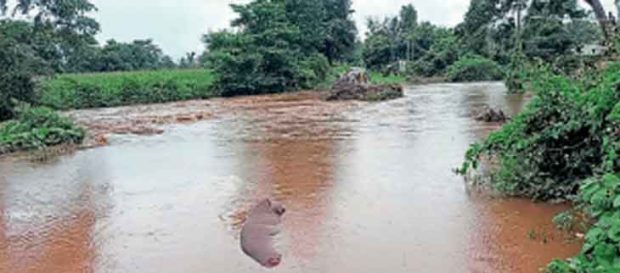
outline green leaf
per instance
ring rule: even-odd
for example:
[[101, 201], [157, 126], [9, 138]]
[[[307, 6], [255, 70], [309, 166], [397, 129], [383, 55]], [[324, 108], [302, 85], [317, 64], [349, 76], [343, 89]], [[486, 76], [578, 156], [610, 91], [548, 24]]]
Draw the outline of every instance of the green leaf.
[[620, 242], [620, 219], [615, 219], [615, 223], [612, 226], [608, 232], [608, 235], [610, 239], [617, 243]]
[[614, 190], [620, 185], [620, 177], [617, 176], [612, 174], [608, 174], [604, 176], [602, 180], [603, 182], [603, 184], [606, 188]]
[[593, 254], [594, 256], [595, 261], [601, 265], [610, 267], [612, 265], [615, 258], [617, 254], [617, 249], [618, 248], [613, 245], [606, 243], [599, 243], [599, 244], [595, 246]]
[[601, 187], [598, 182], [597, 180], [592, 179], [585, 182], [585, 183], [582, 187], [581, 191], [583, 200], [587, 201], [589, 202], [592, 197]]
[[584, 246], [583, 250], [582, 250], [584, 253], [590, 251], [595, 245], [594, 243], [599, 241], [600, 240], [605, 236], [605, 232], [601, 228], [597, 227], [594, 227], [587, 233], [585, 237], [586, 243]]

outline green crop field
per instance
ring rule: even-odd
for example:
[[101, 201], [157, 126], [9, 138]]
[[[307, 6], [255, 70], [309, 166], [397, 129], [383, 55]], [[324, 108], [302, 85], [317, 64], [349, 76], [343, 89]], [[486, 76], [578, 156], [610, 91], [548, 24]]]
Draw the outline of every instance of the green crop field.
[[167, 70], [105, 73], [73, 74], [60, 75], [45, 81], [39, 86], [40, 104], [61, 110], [87, 108], [106, 107], [150, 103], [157, 103], [195, 99], [202, 99], [214, 96], [212, 85], [214, 81], [214, 76], [209, 70], [201, 69], [191, 70]]

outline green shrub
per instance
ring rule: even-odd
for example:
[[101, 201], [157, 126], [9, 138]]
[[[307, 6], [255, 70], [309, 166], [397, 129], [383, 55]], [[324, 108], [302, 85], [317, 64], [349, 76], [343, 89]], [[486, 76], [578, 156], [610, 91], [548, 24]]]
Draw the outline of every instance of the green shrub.
[[612, 117], [612, 111], [620, 98], [620, 91], [615, 87], [620, 81], [620, 65], [613, 65], [591, 88], [583, 90], [584, 83], [575, 82], [562, 76], [549, 75], [540, 77], [532, 86], [536, 95], [526, 109], [499, 131], [490, 135], [482, 145], [469, 151], [474, 154], [465, 163], [463, 170], [468, 170], [483, 153], [497, 157], [501, 166], [496, 179], [500, 186], [505, 185], [504, 190], [513, 195], [529, 197], [540, 200], [565, 199], [576, 194], [581, 182], [596, 173], [607, 155], [603, 145], [606, 141], [614, 143], [618, 141], [618, 136], [610, 133], [615, 123], [610, 121]]
[[192, 99], [208, 98], [213, 96], [212, 87], [214, 78], [211, 72], [207, 70], [198, 69], [194, 70], [169, 70], [80, 74], [71, 74], [61, 75], [42, 83], [40, 87], [40, 104], [57, 109], [72, 109], [117, 106], [150, 103], [158, 103]]
[[85, 135], [85, 131], [81, 128], [77, 127], [70, 119], [62, 117], [49, 108], [43, 107], [34, 108], [26, 107], [18, 112], [17, 119], [9, 121], [0, 125], [0, 154], [18, 151], [38, 149], [63, 144], [77, 144], [81, 143]]
[[[210, 33], [203, 38], [210, 53], [207, 59], [207, 66], [213, 70], [216, 76], [216, 86], [221, 95], [228, 96], [270, 93], [312, 88], [321, 83], [328, 75], [330, 68], [326, 55], [333, 61], [340, 48], [333, 43], [336, 38], [330, 37], [330, 44], [325, 44], [320, 36], [327, 33], [317, 33], [308, 36], [308, 31], [318, 31], [320, 27], [326, 25], [315, 17], [302, 19], [297, 12], [292, 12], [301, 5], [310, 9], [302, 12], [306, 17], [305, 11], [315, 11], [320, 8], [312, 1], [301, 1], [306, 4], [290, 5], [285, 1], [257, 0], [244, 5], [232, 5], [232, 9], [238, 16], [230, 25], [240, 30], [236, 32], [224, 31]], [[330, 30], [341, 29], [337, 27]]]
[[419, 60], [414, 62], [410, 62], [408, 65], [407, 70], [410, 74], [421, 77], [431, 77], [436, 76], [441, 74], [436, 70], [432, 62], [426, 59], [421, 59]]
[[581, 202], [585, 205], [590, 216], [596, 221], [587, 233], [585, 237], [585, 243], [579, 255], [566, 261], [557, 260], [551, 263], [548, 268], [548, 272], [553, 273], [565, 273], [596, 272], [606, 273], [609, 272], [620, 272], [620, 173], [613, 174], [609, 173], [602, 176], [586, 180], [582, 186], [580, 192]]
[[491, 60], [483, 57], [469, 55], [471, 56], [466, 56], [460, 59], [449, 67], [447, 75], [449, 80], [453, 82], [489, 81], [500, 80], [505, 76], [502, 69], [498, 64]]
[[[318, 53], [304, 54], [289, 43], [263, 44], [262, 39], [250, 35], [240, 34], [232, 35], [225, 33], [214, 33], [212, 39], [231, 39], [224, 43], [227, 45], [220, 48], [213, 47], [208, 62], [209, 66], [216, 74], [216, 87], [222, 96], [246, 95], [283, 92], [294, 90], [313, 88], [322, 82], [328, 75], [330, 68], [328, 61], [324, 56]], [[269, 32], [263, 35], [289, 36], [294, 34], [288, 33], [286, 29], [277, 29], [283, 33], [273, 33]]]

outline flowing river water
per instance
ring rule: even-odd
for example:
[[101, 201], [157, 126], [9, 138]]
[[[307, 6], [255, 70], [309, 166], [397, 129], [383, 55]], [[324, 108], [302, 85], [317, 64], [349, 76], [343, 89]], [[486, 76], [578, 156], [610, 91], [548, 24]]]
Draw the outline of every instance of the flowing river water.
[[[208, 100], [160, 105], [77, 111], [69, 114], [90, 128], [103, 128], [108, 124], [130, 120], [134, 123], [150, 119], [163, 133], [149, 136], [113, 135], [106, 139], [109, 145], [80, 151], [43, 161], [32, 161], [18, 155], [0, 159], [0, 272], [23, 273], [123, 272], [168, 273], [195, 272], [310, 272], [314, 273], [439, 272], [536, 272], [553, 259], [572, 256], [579, 251], [580, 243], [569, 240], [570, 236], [554, 229], [551, 218], [567, 206], [532, 203], [526, 200], [494, 198], [468, 192], [462, 178], [451, 171], [461, 163], [468, 144], [483, 138], [498, 126], [478, 122], [471, 118], [471, 112], [486, 104], [503, 107], [509, 113], [516, 113], [525, 103], [524, 97], [506, 95], [505, 87], [498, 83], [421, 85], [407, 88], [405, 98], [383, 103], [322, 102], [312, 93]], [[280, 200], [287, 208], [277, 246], [284, 256], [282, 265], [272, 270], [262, 269], [242, 253], [239, 247], [239, 229], [245, 213], [259, 199], [268, 196]], [[157, 123], [156, 119], [190, 112], [201, 113], [194, 123]]]

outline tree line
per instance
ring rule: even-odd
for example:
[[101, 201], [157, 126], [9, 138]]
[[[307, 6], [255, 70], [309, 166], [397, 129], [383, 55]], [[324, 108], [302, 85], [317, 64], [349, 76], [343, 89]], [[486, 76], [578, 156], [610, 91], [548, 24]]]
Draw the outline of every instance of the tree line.
[[[152, 40], [138, 40], [127, 43], [111, 40], [100, 46], [94, 37], [100, 30], [99, 22], [88, 16], [97, 9], [89, 0], [18, 0], [16, 6], [8, 8], [5, 0], [0, 0], [2, 16], [0, 20], [0, 68], [2, 73], [0, 118], [10, 118], [9, 104], [13, 100], [32, 101], [36, 76], [48, 75], [52, 73], [146, 70], [177, 67], [202, 67], [210, 69], [217, 78], [215, 88], [223, 95], [255, 94], [313, 88], [329, 79], [335, 65], [357, 65], [388, 74], [397, 73], [419, 77], [443, 77], [454, 80], [471, 80], [508, 78], [522, 60], [539, 60], [570, 66], [583, 46], [605, 40], [607, 27], [598, 27], [592, 20], [604, 17], [598, 13], [590, 14], [579, 7], [575, 0], [472, 0], [463, 22], [453, 28], [439, 26], [418, 20], [418, 12], [413, 5], [404, 5], [394, 17], [372, 18], [367, 21], [368, 30], [365, 41], [360, 40], [352, 15], [354, 11], [350, 0], [256, 0], [244, 5], [230, 5], [237, 15], [227, 30], [208, 33], [203, 36], [205, 51], [201, 53], [188, 53], [177, 66]], [[601, 25], [607, 25], [609, 18], [606, 14]], [[15, 18], [32, 18], [21, 20]]]
[[312, 87], [325, 79], [332, 65], [337, 62], [351, 62], [356, 45], [357, 30], [352, 18], [351, 0], [325, 0], [315, 1], [293, 0], [257, 0], [245, 5], [230, 5], [237, 17], [230, 25], [236, 30], [226, 30], [207, 34], [202, 38], [208, 48], [204, 64], [217, 74], [217, 88], [224, 95], [253, 94], [271, 92], [279, 92]]
[[58, 73], [103, 72], [121, 71], [144, 70], [175, 67], [176, 65], [172, 58], [164, 54], [160, 48], [149, 39], [145, 40], [137, 40], [127, 43], [110, 40], [100, 46], [93, 36], [98, 32], [98, 24], [87, 17], [82, 17], [74, 20], [78, 21], [87, 20], [91, 23], [87, 26], [74, 25], [60, 27], [51, 21], [46, 23], [4, 19], [0, 20], [0, 34], [4, 40], [11, 43], [15, 46], [31, 52], [33, 56], [51, 71]]
[[151, 40], [138, 40], [128, 43], [111, 40], [100, 46], [94, 36], [100, 31], [100, 24], [88, 15], [97, 9], [89, 0], [60, 0], [54, 1], [32, 0], [19, 0], [15, 5], [9, 6], [6, 0], [0, 0], [0, 121], [16, 116], [15, 107], [18, 102], [35, 103], [37, 96], [35, 89], [38, 81], [45, 77], [56, 73], [101, 72], [139, 70], [147, 70], [176, 67], [176, 64]]

